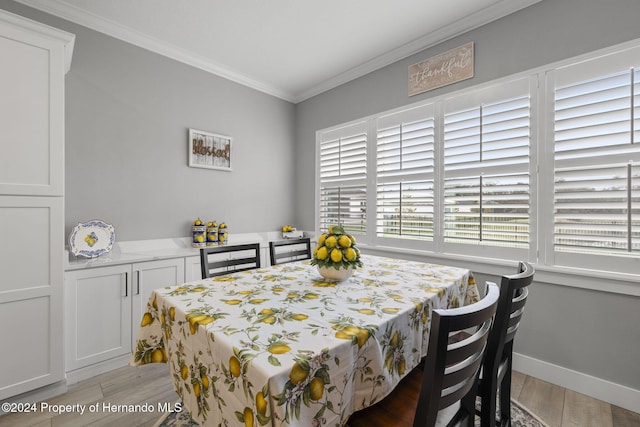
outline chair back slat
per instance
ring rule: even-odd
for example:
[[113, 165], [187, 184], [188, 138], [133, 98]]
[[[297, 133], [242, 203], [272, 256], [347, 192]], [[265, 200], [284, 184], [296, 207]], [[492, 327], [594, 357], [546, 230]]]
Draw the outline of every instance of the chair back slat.
[[[253, 244], [213, 246], [200, 249], [201, 270], [202, 278], [204, 279], [231, 273], [231, 272], [242, 271], [258, 268], [261, 266], [260, 253], [260, 246], [257, 242]], [[223, 259], [211, 260], [210, 255], [229, 254], [229, 259]], [[243, 253], [241, 257], [234, 257], [233, 253], [239, 253], [242, 252], [250, 252], [251, 256], [247, 256]]]
[[307, 259], [311, 259], [311, 249], [310, 238], [301, 238], [297, 239], [285, 239], [278, 241], [273, 241], [269, 243], [270, 251], [270, 259], [271, 265], [275, 265], [290, 262]]

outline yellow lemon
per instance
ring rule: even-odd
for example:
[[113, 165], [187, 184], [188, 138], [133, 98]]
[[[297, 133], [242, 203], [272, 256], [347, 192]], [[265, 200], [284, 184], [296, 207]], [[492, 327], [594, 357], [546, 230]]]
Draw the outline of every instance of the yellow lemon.
[[390, 344], [392, 347], [396, 347], [398, 345], [399, 341], [399, 333], [400, 332], [396, 331], [393, 336], [391, 340], [390, 339]]
[[233, 300], [229, 300], [225, 301], [226, 304], [231, 305], [237, 305], [241, 303], [243, 301], [236, 299], [231, 299]]
[[320, 235], [317, 241], [318, 246], [323, 246], [327, 237], [328, 237], [326, 233], [322, 233], [324, 234]]
[[231, 356], [229, 360], [229, 370], [233, 376], [238, 377], [240, 376], [241, 372], [241, 365], [239, 360], [235, 356]]
[[199, 397], [201, 392], [200, 383], [196, 382], [193, 384], [193, 388], [194, 394], [196, 397], [196, 398]]
[[253, 427], [254, 423], [254, 416], [253, 412], [250, 408], [246, 407], [244, 410], [243, 415], [244, 423], [246, 427]]
[[141, 322], [141, 327], [143, 327], [147, 326], [153, 322], [153, 318], [152, 317], [149, 313], [145, 313]]
[[351, 325], [344, 328], [343, 331], [352, 335], [353, 335], [357, 334], [360, 330], [360, 328], [356, 326]]
[[334, 248], [337, 244], [337, 240], [335, 236], [330, 236], [326, 238], [325, 242], [325, 246], [329, 248], [329, 249]]
[[341, 247], [346, 248], [350, 247], [353, 244], [347, 235], [343, 235], [338, 239], [338, 243]]
[[303, 298], [308, 299], [316, 299], [320, 297], [316, 294], [312, 293], [308, 293], [304, 295]]
[[157, 309], [157, 297], [154, 297], [154, 299], [152, 303], [153, 308]]
[[277, 320], [275, 316], [266, 316], [262, 321], [263, 323], [268, 324], [274, 324], [276, 321]]
[[198, 321], [197, 323], [201, 325], [206, 325], [213, 322], [215, 320], [213, 317], [207, 316], [203, 319]]
[[258, 298], [249, 300], [249, 303], [252, 304], [261, 304], [267, 300], [263, 299], [256, 299]]
[[260, 314], [266, 315], [270, 314], [274, 314], [274, 311], [272, 309], [266, 308], [262, 310], [261, 309]]
[[348, 247], [345, 252], [345, 258], [349, 261], [353, 261], [356, 259], [357, 255], [356, 251], [353, 248], [349, 247]]
[[203, 375], [202, 377], [201, 375], [202, 385], [205, 390], [209, 389], [210, 381], [207, 375]]
[[317, 252], [317, 256], [316, 254], [318, 260], [325, 260], [328, 256], [328, 251], [326, 246], [322, 246]]
[[367, 340], [368, 340], [370, 334], [368, 333], [370, 332], [365, 329], [360, 329], [357, 333], [356, 335], [358, 344], [359, 349], [360, 348], [365, 345]]
[[324, 386], [325, 386], [324, 382], [321, 378], [315, 377], [311, 380], [310, 387], [310, 398], [317, 401], [317, 400], [321, 399], [324, 391]]
[[349, 234], [348, 236], [347, 234], [348, 237], [351, 241], [352, 246], [355, 245], [356, 241], [355, 237], [354, 236]]
[[352, 339], [353, 335], [342, 330], [340, 330], [335, 333], [335, 337], [341, 339]]
[[176, 320], [176, 309], [175, 307], [171, 307], [170, 309], [169, 307], [169, 318], [172, 320]]
[[275, 344], [277, 345], [273, 345], [269, 346], [268, 351], [273, 354], [283, 354], [288, 353], [291, 349], [289, 346], [281, 344]]
[[307, 378], [309, 374], [309, 370], [298, 363], [295, 363], [291, 369], [289, 377], [292, 383], [296, 385], [303, 381]]
[[375, 314], [375, 311], [372, 309], [368, 309], [364, 308], [362, 309], [357, 309], [358, 313], [367, 315], [371, 315]]
[[334, 248], [331, 252], [331, 260], [336, 263], [342, 261], [343, 256], [341, 250], [337, 248]]
[[364, 297], [363, 298], [359, 298], [358, 300], [359, 302], [368, 303], [373, 302], [373, 299], [372, 298]]
[[256, 408], [258, 413], [263, 416], [266, 414], [267, 405], [267, 401], [264, 396], [262, 392], [258, 392], [256, 396]]
[[181, 369], [181, 376], [183, 380], [187, 380], [189, 372], [189, 367], [188, 369], [187, 365], [183, 365]]
[[159, 363], [164, 361], [164, 352], [161, 350], [163, 349], [154, 349], [151, 355], [151, 361], [154, 363]]
[[399, 309], [397, 308], [382, 308], [382, 310], [381, 311], [387, 314], [395, 314], [399, 312]]
[[203, 320], [208, 316], [201, 314], [199, 315], [191, 316], [188, 318], [190, 325], [194, 326], [195, 324], [199, 323], [199, 321]]
[[200, 243], [204, 242], [204, 237], [203, 235], [200, 235], [196, 236], [196, 240], [199, 244]]
[[398, 371], [400, 375], [403, 375], [405, 373], [406, 367], [406, 362], [404, 358], [401, 358], [399, 362], [398, 363]]
[[297, 314], [295, 314], [291, 317], [295, 320], [301, 321], [304, 320], [308, 319], [308, 315], [299, 313]]

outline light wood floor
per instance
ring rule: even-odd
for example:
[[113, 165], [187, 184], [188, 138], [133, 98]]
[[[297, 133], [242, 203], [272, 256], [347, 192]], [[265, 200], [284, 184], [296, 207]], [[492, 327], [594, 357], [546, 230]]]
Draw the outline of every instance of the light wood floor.
[[[94, 426], [115, 426], [122, 427], [145, 426], [151, 427], [161, 416], [157, 408], [158, 403], [174, 403], [179, 399], [172, 388], [167, 370], [167, 366], [163, 364], [153, 364], [135, 368], [127, 366], [70, 386], [67, 393], [47, 401], [52, 405], [59, 404], [99, 404], [99, 412], [82, 414], [74, 413], [58, 415], [39, 411], [33, 414], [12, 414], [0, 416], [0, 426], [14, 427], [31, 426], [43, 427], [47, 426], [81, 427], [89, 425]], [[512, 397], [535, 413], [552, 427], [640, 427], [640, 415], [532, 377], [515, 372], [513, 378]], [[149, 404], [156, 410], [152, 413], [132, 413], [103, 411], [103, 403], [114, 405], [135, 404]]]

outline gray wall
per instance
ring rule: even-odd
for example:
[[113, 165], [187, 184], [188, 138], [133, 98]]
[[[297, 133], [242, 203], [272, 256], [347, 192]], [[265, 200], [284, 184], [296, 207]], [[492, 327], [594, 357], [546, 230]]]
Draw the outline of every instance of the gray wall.
[[[314, 229], [315, 131], [320, 129], [584, 53], [635, 38], [640, 38], [640, 3], [635, 0], [547, 0], [296, 105], [291, 104], [7, 0], [0, 0], [1, 8], [77, 34], [72, 67], [67, 77], [66, 158], [66, 234], [77, 222], [97, 218], [114, 223], [119, 241], [187, 236], [192, 218], [226, 220], [234, 232], [269, 231], [289, 222], [303, 229]], [[516, 346], [519, 353], [640, 390], [637, 362], [640, 346], [638, 298], [536, 282]], [[406, 66], [469, 41], [476, 42], [476, 71], [473, 79], [411, 98], [407, 97]], [[234, 172], [187, 168], [187, 129], [191, 127], [234, 136]], [[477, 271], [480, 281], [487, 277]]]
[[[117, 241], [189, 236], [191, 221], [197, 217], [207, 220], [227, 221], [231, 233], [276, 230], [285, 224], [293, 223], [294, 153], [295, 105], [93, 31], [7, 0], [0, 0], [0, 8], [76, 34], [76, 41], [71, 69], [66, 78], [66, 152], [65, 233], [67, 237], [76, 223], [92, 219], [101, 219], [115, 226]], [[188, 168], [188, 128], [193, 128], [233, 136], [232, 172], [192, 168]]]
[[[321, 129], [478, 84], [630, 40], [640, 38], [640, 3], [636, 0], [545, 0], [537, 4], [467, 33], [310, 99], [297, 104], [296, 135], [297, 142], [296, 161], [296, 224], [306, 229], [314, 229], [315, 132]], [[516, 351], [540, 360], [640, 390], [640, 379], [637, 363], [640, 352], [640, 299], [636, 297], [572, 288], [544, 283], [535, 283], [523, 325], [516, 342]], [[407, 66], [470, 41], [475, 42], [475, 78], [413, 97], [407, 96]], [[489, 276], [475, 272], [482, 281]]]

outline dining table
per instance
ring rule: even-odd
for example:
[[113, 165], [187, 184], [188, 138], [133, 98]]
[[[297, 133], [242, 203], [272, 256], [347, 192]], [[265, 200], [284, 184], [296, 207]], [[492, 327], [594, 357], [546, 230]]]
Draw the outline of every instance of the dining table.
[[194, 421], [204, 426], [344, 426], [352, 413], [376, 403], [390, 393], [403, 377], [416, 367], [427, 353], [431, 311], [435, 308], [453, 308], [479, 301], [479, 294], [472, 274], [468, 269], [422, 262], [362, 254], [362, 266], [343, 282], [326, 281], [309, 259], [244, 271], [153, 290], [142, 318], [130, 364], [167, 363], [174, 388]]

